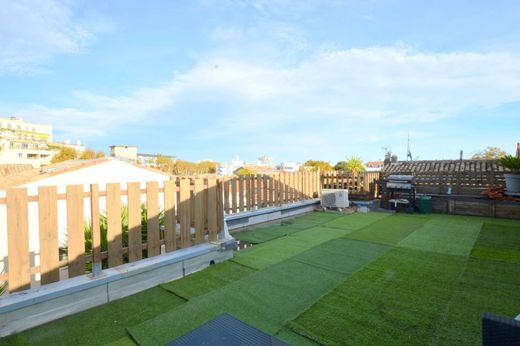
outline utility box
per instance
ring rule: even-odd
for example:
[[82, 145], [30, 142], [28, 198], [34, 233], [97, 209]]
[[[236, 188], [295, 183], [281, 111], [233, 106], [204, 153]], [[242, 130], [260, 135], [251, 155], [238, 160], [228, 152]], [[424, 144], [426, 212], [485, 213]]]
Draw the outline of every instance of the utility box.
[[421, 196], [419, 199], [419, 212], [423, 214], [431, 214], [432, 212], [432, 198], [429, 196]]

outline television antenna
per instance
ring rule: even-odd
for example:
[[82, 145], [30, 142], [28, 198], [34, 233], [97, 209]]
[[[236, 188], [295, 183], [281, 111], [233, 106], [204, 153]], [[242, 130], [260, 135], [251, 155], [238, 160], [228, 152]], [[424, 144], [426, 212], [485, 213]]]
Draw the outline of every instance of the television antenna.
[[410, 149], [410, 135], [408, 132], [407, 145], [407, 159], [405, 160], [409, 161], [413, 161], [413, 159]]

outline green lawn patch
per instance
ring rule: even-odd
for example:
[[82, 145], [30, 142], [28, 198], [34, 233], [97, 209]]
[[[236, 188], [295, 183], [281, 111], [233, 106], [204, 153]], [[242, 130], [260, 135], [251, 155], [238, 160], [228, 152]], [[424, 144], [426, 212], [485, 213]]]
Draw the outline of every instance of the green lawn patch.
[[352, 274], [368, 263], [385, 253], [389, 248], [388, 246], [374, 243], [364, 242], [343, 238], [331, 240], [316, 246], [292, 258], [293, 260], [329, 270], [339, 272], [345, 274]]
[[268, 226], [270, 227], [255, 228], [242, 231], [234, 232], [232, 234], [233, 237], [238, 240], [256, 244], [262, 243], [300, 231], [300, 229], [296, 229], [285, 226]]
[[492, 223], [484, 223], [481, 231], [470, 256], [479, 258], [496, 259], [516, 263], [520, 263], [520, 221], [515, 225], [508, 225]]
[[520, 265], [513, 263], [481, 259], [470, 258], [465, 271], [456, 287], [447, 312], [437, 331], [433, 343], [447, 345], [481, 345], [481, 314], [486, 311], [513, 318], [520, 312]]
[[421, 227], [397, 244], [400, 246], [422, 250], [454, 255], [469, 256], [471, 250], [479, 233], [482, 226], [482, 219], [466, 216], [432, 215], [430, 219]]
[[241, 279], [251, 274], [254, 270], [231, 261], [225, 261], [225, 262], [213, 265], [204, 270], [189, 275], [181, 279], [160, 285], [163, 288], [187, 300], [207, 293], [224, 286], [230, 283]]
[[434, 326], [443, 314], [450, 299], [452, 290], [465, 265], [465, 259], [461, 257], [401, 248], [394, 248], [348, 279], [289, 324], [290, 328], [323, 344], [378, 344], [383, 345], [428, 344], [432, 337]]
[[423, 216], [402, 214], [394, 214], [380, 220], [378, 220], [362, 228], [347, 235], [348, 238], [377, 242], [394, 245], [422, 226], [428, 219]]
[[126, 344], [132, 341], [127, 336], [126, 327], [136, 325], [185, 303], [183, 299], [159, 287], [155, 287], [128, 297], [76, 314], [55, 321], [0, 340], [0, 344], [5, 345], [99, 345], [113, 342], [117, 344]]
[[[312, 265], [303, 263], [296, 259], [289, 259], [252, 274], [240, 280], [207, 294], [199, 296], [187, 302], [186, 304], [129, 329], [130, 335], [142, 345], [162, 344], [191, 330], [222, 313], [227, 312], [244, 321], [272, 335], [276, 334], [286, 322], [296, 317], [313, 303], [345, 279], [349, 274], [323, 268], [335, 268], [335, 262], [346, 259], [336, 254], [326, 258], [322, 257], [324, 248], [307, 250], [305, 258], [316, 260]], [[364, 261], [357, 261], [350, 265], [349, 273], [360, 269], [378, 255], [384, 252], [386, 247], [378, 244], [378, 250], [374, 250], [373, 244], [357, 241], [360, 252], [371, 253], [371, 256], [366, 256]], [[342, 240], [342, 242], [357, 242], [352, 240]]]
[[374, 212], [370, 212], [365, 214], [361, 213], [348, 214], [343, 217], [338, 218], [321, 225], [331, 228], [337, 228], [352, 231], [354, 231], [364, 227], [372, 223], [390, 216], [393, 214], [387, 213]]
[[332, 220], [346, 216], [347, 215], [339, 212], [331, 211], [316, 211], [314, 212], [308, 213], [298, 217], [299, 220], [308, 220], [324, 222], [332, 221]]
[[236, 252], [234, 261], [243, 265], [256, 269], [262, 269], [287, 259], [326, 241], [344, 236], [351, 231], [345, 230], [318, 226], [295, 233], [288, 236], [280, 238], [264, 243]]

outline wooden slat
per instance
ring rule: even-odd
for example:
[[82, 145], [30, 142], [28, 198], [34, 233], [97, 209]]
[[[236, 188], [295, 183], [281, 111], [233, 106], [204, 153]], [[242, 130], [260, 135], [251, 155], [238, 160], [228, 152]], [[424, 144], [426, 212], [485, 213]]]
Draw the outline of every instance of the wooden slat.
[[257, 206], [258, 208], [262, 208], [263, 203], [262, 198], [262, 188], [263, 182], [262, 175], [258, 174], [256, 178], [257, 188], [257, 192], [256, 190], [257, 196]]
[[240, 212], [244, 211], [245, 207], [244, 198], [244, 178], [242, 175], [238, 177], [238, 182], [239, 186], [238, 190], [239, 200], [239, 210]]
[[90, 212], [91, 220], [90, 218], [92, 232], [91, 236], [92, 240], [92, 258], [93, 268], [97, 266], [100, 270], [101, 266], [101, 244], [100, 221], [99, 198], [99, 186], [96, 184], [90, 184]]
[[[161, 250], [160, 241], [159, 216], [159, 209], [158, 202], [159, 198], [158, 191], [158, 181], [150, 181], [146, 183], [147, 215], [147, 233], [148, 253], [148, 257], [151, 257], [159, 255]], [[188, 193], [189, 196], [189, 190]]]
[[237, 213], [237, 209], [238, 205], [237, 200], [237, 185], [238, 181], [237, 177], [233, 177], [231, 181], [230, 180], [231, 186], [231, 206], [232, 212], [233, 214]]
[[288, 173], [283, 172], [283, 181], [284, 195], [283, 193], [284, 198], [283, 200], [284, 204], [287, 204], [289, 201], [289, 194], [290, 190], [289, 183], [289, 177]]
[[84, 232], [83, 225], [84, 227], [83, 189], [83, 185], [67, 185], [66, 190], [67, 218], [67, 232], [68, 254], [68, 271], [69, 277], [73, 277], [81, 275], [85, 273], [85, 263], [84, 259], [85, 245]]
[[191, 227], [190, 221], [191, 219], [191, 213], [190, 192], [189, 188], [190, 184], [190, 179], [181, 179], [179, 183], [180, 184], [179, 205], [180, 234], [181, 238], [181, 247], [183, 248], [191, 246], [191, 233], [190, 235]]
[[7, 218], [8, 258], [8, 286], [11, 293], [31, 288], [30, 287], [31, 276], [30, 271], [29, 243], [28, 226], [28, 200], [26, 187], [21, 189], [8, 190], [6, 194]]
[[198, 244], [204, 242], [204, 235], [205, 231], [204, 229], [205, 225], [204, 202], [204, 180], [201, 178], [194, 178], [194, 190], [195, 208], [193, 211], [195, 215], [195, 231], [196, 229], [195, 238], [195, 243]]
[[176, 250], [176, 226], [175, 203], [175, 180], [169, 180], [164, 182], [164, 224], [165, 228], [164, 230], [165, 248], [166, 252], [170, 252]]
[[273, 206], [274, 200], [274, 195], [273, 197], [274, 191], [274, 180], [272, 176], [270, 176], [268, 177], [269, 187], [269, 206]]
[[256, 189], [257, 183], [256, 176], [254, 175], [250, 175], [251, 185], [251, 192], [250, 190], [251, 196], [251, 210], [255, 207], [257, 202]]
[[227, 215], [228, 214], [229, 214], [231, 209], [230, 198], [229, 186], [230, 184], [229, 179], [223, 178], [224, 204], [224, 209]]
[[46, 284], [59, 281], [59, 254], [58, 227], [57, 188], [54, 186], [38, 187], [38, 194], [39, 198], [38, 205], [39, 229], [40, 259], [41, 284]]
[[218, 224], [217, 213], [218, 213], [217, 198], [217, 186], [215, 178], [208, 178], [208, 241], [217, 241]]
[[128, 196], [128, 257], [130, 262], [136, 261], [142, 259], [142, 224], [141, 226], [142, 219], [140, 182], [131, 182], [127, 184]]
[[266, 175], [264, 175], [262, 181], [263, 186], [262, 193], [262, 207], [267, 207], [267, 205], [269, 202], [267, 198], [267, 193], [269, 190], [269, 177]]
[[247, 210], [251, 210], [252, 209], [251, 194], [252, 196], [251, 189], [251, 177], [250, 175], [246, 175], [245, 179], [246, 197], [246, 206]]
[[108, 254], [108, 267], [114, 267], [123, 264], [122, 249], [122, 226], [121, 213], [122, 215], [121, 206], [122, 206], [120, 192], [120, 183], [108, 183], [106, 186], [107, 198], [106, 196], [107, 206], [107, 232]]

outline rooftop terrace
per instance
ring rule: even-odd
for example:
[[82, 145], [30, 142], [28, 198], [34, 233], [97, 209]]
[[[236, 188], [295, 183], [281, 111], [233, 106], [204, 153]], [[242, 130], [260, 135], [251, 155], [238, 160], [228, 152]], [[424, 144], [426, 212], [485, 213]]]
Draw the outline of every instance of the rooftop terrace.
[[235, 233], [236, 238], [256, 245], [239, 251], [233, 259], [186, 277], [137, 294], [0, 340], [0, 344], [77, 344], [150, 345], [163, 344], [193, 329], [222, 313], [227, 312], [255, 327], [295, 345], [315, 344], [480, 344], [480, 316], [484, 310], [514, 318], [520, 311], [520, 221], [461, 216], [389, 214], [385, 213], [349, 214], [314, 212], [278, 225]]

